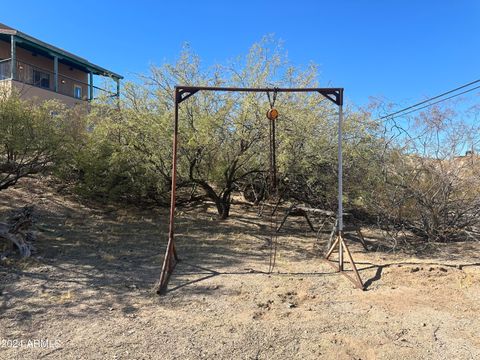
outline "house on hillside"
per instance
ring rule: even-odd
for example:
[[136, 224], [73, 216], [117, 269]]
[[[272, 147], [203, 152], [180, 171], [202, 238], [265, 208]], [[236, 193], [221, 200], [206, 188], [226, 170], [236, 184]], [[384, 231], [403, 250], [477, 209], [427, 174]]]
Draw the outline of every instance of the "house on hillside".
[[[114, 96], [119, 96], [119, 84], [122, 76], [92, 63], [78, 56], [46, 43], [26, 34], [0, 23], [0, 90], [11, 92], [13, 90], [17, 91], [22, 98], [42, 100], [55, 99], [72, 106], [90, 101], [101, 95]], [[94, 84], [94, 79], [103, 83], [111, 83], [108, 90]]]

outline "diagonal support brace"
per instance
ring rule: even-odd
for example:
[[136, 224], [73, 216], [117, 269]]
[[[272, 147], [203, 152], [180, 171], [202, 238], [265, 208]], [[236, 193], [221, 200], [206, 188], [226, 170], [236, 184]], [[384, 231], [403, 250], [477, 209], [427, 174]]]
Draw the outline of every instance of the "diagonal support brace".
[[195, 94], [200, 90], [193, 90], [178, 88], [176, 88], [176, 98], [177, 104], [179, 104]]

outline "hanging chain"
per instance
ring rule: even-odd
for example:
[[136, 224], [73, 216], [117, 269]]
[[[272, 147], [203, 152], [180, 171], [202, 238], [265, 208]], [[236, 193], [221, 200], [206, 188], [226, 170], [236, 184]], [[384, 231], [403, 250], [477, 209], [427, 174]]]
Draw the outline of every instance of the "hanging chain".
[[277, 89], [279, 88], [275, 87], [273, 89], [273, 95], [271, 99], [270, 95], [270, 91], [267, 91], [267, 95], [269, 103], [271, 109], [273, 109], [275, 104], [276, 99], [278, 90]]
[[[270, 107], [270, 111], [266, 114], [269, 119], [269, 140], [270, 150], [269, 154], [270, 160], [270, 192], [271, 198], [275, 202], [278, 196], [278, 192], [276, 176], [276, 150], [275, 127], [275, 121], [277, 115], [273, 118], [269, 116], [271, 111], [276, 111], [274, 107], [277, 95], [277, 88], [274, 89], [272, 98], [269, 91], [267, 91], [267, 95]], [[278, 237], [277, 232], [277, 221], [276, 206], [270, 213], [270, 255], [269, 268], [268, 272], [271, 273], [275, 266], [276, 261]]]

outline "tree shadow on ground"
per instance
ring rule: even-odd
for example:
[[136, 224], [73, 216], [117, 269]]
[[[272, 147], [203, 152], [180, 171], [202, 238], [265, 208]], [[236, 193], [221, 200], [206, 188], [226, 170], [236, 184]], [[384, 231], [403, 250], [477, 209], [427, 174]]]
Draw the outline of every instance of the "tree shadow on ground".
[[[39, 235], [36, 244], [37, 252], [33, 258], [18, 261], [15, 267], [3, 269], [9, 275], [2, 278], [0, 286], [2, 290], [0, 310], [1, 315], [22, 322], [27, 318], [14, 309], [23, 308], [36, 316], [45, 315], [60, 309], [70, 317], [84, 317], [92, 313], [101, 314], [111, 308], [118, 308], [129, 314], [144, 301], [148, 301], [153, 295], [152, 288], [158, 279], [167, 240], [167, 210], [163, 209], [153, 213], [138, 210], [126, 211], [115, 211], [65, 204], [57, 199], [48, 200], [36, 207], [37, 224]], [[268, 227], [260, 221], [258, 227], [253, 226], [255, 215], [248, 213], [244, 216], [236, 214], [234, 218], [224, 221], [211, 220], [211, 214], [193, 212], [176, 218], [176, 240], [178, 252], [183, 260], [177, 270], [189, 263], [199, 269], [213, 269], [208, 277], [224, 274], [242, 274], [244, 263], [267, 263], [269, 249], [264, 247], [268, 234]], [[171, 289], [180, 289], [188, 285], [175, 284], [175, 275], [171, 284]], [[207, 289], [197, 286], [196, 291], [212, 293]]]
[[[126, 316], [133, 314], [143, 304], [151, 302], [153, 296], [153, 285], [157, 282], [167, 241], [168, 213], [166, 209], [147, 211], [136, 209], [110, 209], [89, 207], [73, 202], [64, 202], [57, 197], [47, 198], [39, 191], [35, 199], [39, 236], [36, 245], [38, 251], [33, 259], [19, 261], [14, 268], [0, 268], [0, 289], [0, 315], [27, 324], [33, 317], [44, 316], [61, 310], [66, 317], [106, 316], [111, 309], [118, 309]], [[231, 218], [223, 221], [215, 220], [215, 212], [206, 212], [203, 204], [199, 209], [191, 208], [184, 214], [180, 208], [176, 221], [176, 245], [181, 260], [171, 278], [169, 294], [181, 292], [187, 302], [189, 297], [197, 294], [216, 296], [206, 281], [214, 277], [228, 275], [251, 276], [266, 276], [270, 248], [267, 243], [272, 239], [272, 227], [267, 217], [259, 218], [253, 209], [234, 213]], [[312, 247], [317, 240], [316, 234], [310, 231], [302, 218], [292, 218], [279, 235], [278, 250], [288, 252], [290, 261], [312, 259], [322, 255]], [[386, 266], [359, 262], [361, 272], [376, 268], [376, 274], [365, 283], [369, 286], [381, 278], [382, 269]], [[283, 274], [290, 276], [315, 276], [338, 275], [334, 272], [293, 272]], [[25, 204], [10, 198], [1, 198], [0, 204], [6, 207], [14, 203], [16, 208]], [[324, 232], [318, 243], [323, 249], [328, 238], [328, 232]], [[356, 242], [352, 251], [363, 251]], [[373, 244], [378, 240], [366, 238]]]

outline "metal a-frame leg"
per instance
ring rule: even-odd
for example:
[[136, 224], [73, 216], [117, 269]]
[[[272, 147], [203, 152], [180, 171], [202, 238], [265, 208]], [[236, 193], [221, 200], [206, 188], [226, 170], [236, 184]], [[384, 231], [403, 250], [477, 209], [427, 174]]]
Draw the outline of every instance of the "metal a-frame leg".
[[[282, 229], [287, 219], [296, 208], [296, 207], [295, 203], [294, 205], [291, 205], [287, 210], [280, 224], [276, 230], [277, 233]], [[307, 212], [303, 210], [301, 210], [303, 214], [302, 213], [303, 216], [306, 220], [308, 225], [312, 232], [316, 232], [316, 231], [309, 217]]]
[[283, 227], [288, 217], [293, 209], [294, 209], [295, 205], [291, 205], [287, 210], [280, 224], [276, 230], [276, 233], [280, 232], [280, 231]]
[[303, 214], [311, 230], [311, 231], [315, 233], [316, 232], [310, 219], [308, 216], [308, 213], [305, 211]]
[[[337, 231], [336, 237], [332, 245], [326, 254], [325, 259], [329, 264], [339, 272], [349, 279], [357, 288], [364, 290], [364, 285], [350, 251], [347, 245], [344, 240], [343, 233], [342, 231]], [[344, 267], [344, 252], [346, 253], [349, 261], [351, 265], [355, 278], [353, 278], [345, 272]], [[338, 262], [331, 261], [330, 258], [336, 249], [338, 253]]]
[[[360, 242], [365, 250], [365, 251], [369, 251], [369, 250], [362, 232], [360, 226], [359, 226], [355, 224], [354, 223], [353, 228], [355, 231]], [[326, 248], [327, 250], [331, 248], [334, 239], [338, 230], [338, 218], [335, 222], [329, 237]]]
[[358, 237], [362, 245], [365, 250], [365, 251], [369, 251], [369, 250], [364, 237], [362, 232], [361, 231], [360, 227], [356, 227], [356, 230], [355, 228]]

